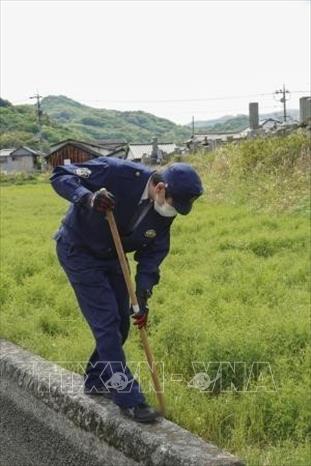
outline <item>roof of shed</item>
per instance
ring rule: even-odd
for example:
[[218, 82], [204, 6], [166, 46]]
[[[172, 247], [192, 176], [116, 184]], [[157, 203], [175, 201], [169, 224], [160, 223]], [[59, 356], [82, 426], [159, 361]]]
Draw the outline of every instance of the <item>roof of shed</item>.
[[0, 150], [0, 156], [5, 157], [6, 157], [13, 154], [17, 151], [21, 149], [23, 149], [28, 152], [30, 153], [28, 154], [32, 156], [37, 155], [44, 155], [42, 152], [32, 149], [27, 146], [19, 146], [21, 147], [13, 148], [5, 148]]
[[113, 155], [123, 149], [122, 146], [115, 146], [111, 147], [100, 144], [100, 145], [95, 143], [79, 141], [72, 139], [67, 139], [51, 146], [51, 151], [47, 154], [46, 158], [49, 158], [54, 153], [69, 144], [74, 146], [89, 153], [95, 157]]
[[26, 146], [21, 146], [17, 148], [12, 152], [15, 152], [21, 149], [23, 149], [29, 152], [31, 156], [32, 155], [36, 155], [34, 156], [40, 155], [44, 155], [44, 153], [38, 150], [31, 149], [30, 147]]
[[2, 157], [6, 157], [10, 155], [12, 155], [10, 154], [16, 150], [16, 148], [5, 148], [0, 150], [0, 156]]
[[54, 144], [51, 144], [51, 148], [53, 148], [53, 151], [56, 146], [58, 146], [63, 145], [67, 143], [79, 143], [84, 144], [90, 146], [98, 147], [115, 146], [120, 146], [127, 145], [127, 142], [122, 140], [109, 139], [105, 139], [90, 141], [83, 141], [70, 138], [67, 139], [63, 140], [62, 140]]

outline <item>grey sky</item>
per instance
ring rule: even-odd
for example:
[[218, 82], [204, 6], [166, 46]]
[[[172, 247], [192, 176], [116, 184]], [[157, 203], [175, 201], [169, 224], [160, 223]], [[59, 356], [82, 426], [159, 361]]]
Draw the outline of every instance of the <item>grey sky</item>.
[[[259, 101], [261, 113], [280, 109], [280, 104], [274, 101], [271, 93], [285, 82], [290, 91], [304, 91], [310, 88], [310, 2], [301, 0], [288, 1], [120, 1], [1, 1], [1, 96], [17, 103], [25, 102], [38, 88], [42, 96], [62, 94], [92, 106], [125, 110], [144, 110], [183, 123], [190, 122], [192, 114], [197, 119], [208, 119], [226, 114], [247, 113], [248, 101]], [[303, 94], [293, 93], [288, 107], [298, 107], [298, 100]]]

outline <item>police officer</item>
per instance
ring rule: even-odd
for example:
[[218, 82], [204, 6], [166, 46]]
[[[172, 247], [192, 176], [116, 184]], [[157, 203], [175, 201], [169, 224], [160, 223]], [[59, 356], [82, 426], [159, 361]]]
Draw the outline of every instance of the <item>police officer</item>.
[[183, 163], [174, 163], [156, 172], [144, 165], [111, 157], [101, 157], [84, 163], [59, 166], [54, 169], [51, 180], [54, 191], [72, 203], [55, 236], [58, 258], [75, 292], [80, 308], [92, 331], [96, 345], [86, 367], [84, 375], [84, 391], [88, 394], [98, 394], [111, 398], [120, 408], [122, 413], [139, 422], [151, 423], [160, 415], [148, 405], [138, 383], [127, 366], [122, 346], [127, 338], [130, 325], [130, 314], [129, 297], [105, 213], [109, 208], [113, 210], [125, 252], [135, 251], [134, 258], [137, 263], [136, 278], [136, 292], [140, 309], [139, 314], [133, 314], [134, 324], [140, 328], [146, 325], [148, 314], [147, 302], [160, 278], [159, 267], [169, 250], [171, 224], [178, 213], [185, 215], [189, 213], [193, 203], [203, 192], [201, 181], [197, 173], [190, 165]]

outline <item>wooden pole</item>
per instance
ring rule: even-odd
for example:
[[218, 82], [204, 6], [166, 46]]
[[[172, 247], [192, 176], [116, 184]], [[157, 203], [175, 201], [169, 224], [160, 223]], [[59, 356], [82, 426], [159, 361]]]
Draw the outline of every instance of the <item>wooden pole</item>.
[[[135, 313], [139, 312], [139, 307], [137, 299], [131, 279], [129, 267], [127, 262], [114, 216], [111, 210], [106, 211], [106, 217], [110, 227], [119, 260], [130, 298], [133, 309]], [[145, 328], [138, 329], [139, 330], [144, 350], [154, 385], [160, 409], [161, 414], [165, 415], [165, 403], [163, 393], [162, 394], [158, 375], [153, 356], [146, 333]]]

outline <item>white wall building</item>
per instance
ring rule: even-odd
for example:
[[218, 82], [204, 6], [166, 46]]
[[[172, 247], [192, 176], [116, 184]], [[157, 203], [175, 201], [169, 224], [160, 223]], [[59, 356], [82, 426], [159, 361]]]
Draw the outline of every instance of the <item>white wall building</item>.
[[25, 146], [24, 147], [1, 149], [0, 152], [0, 171], [3, 173], [8, 173], [21, 172], [28, 173], [34, 171], [36, 168], [36, 163], [38, 158], [41, 154], [38, 152]]

